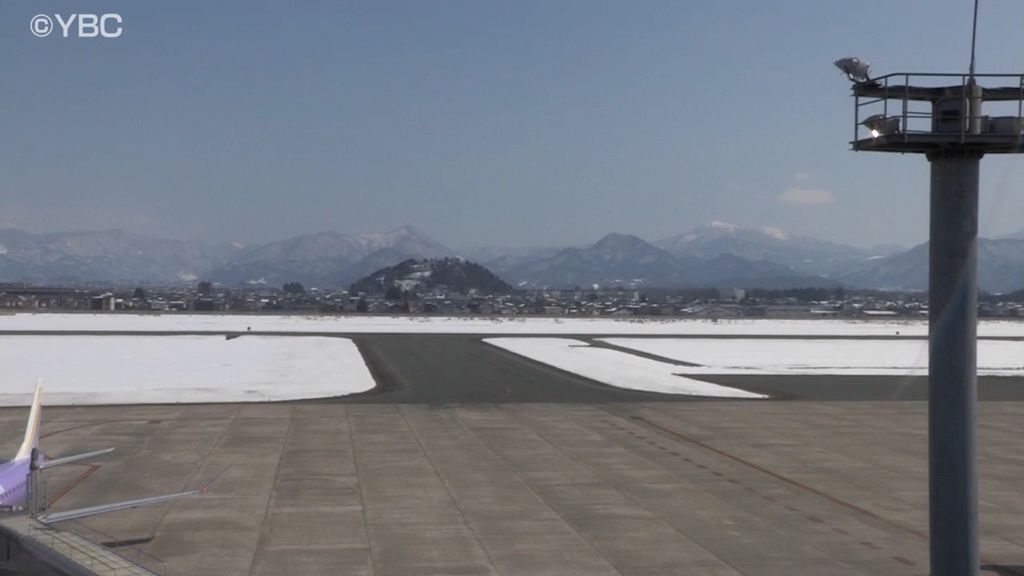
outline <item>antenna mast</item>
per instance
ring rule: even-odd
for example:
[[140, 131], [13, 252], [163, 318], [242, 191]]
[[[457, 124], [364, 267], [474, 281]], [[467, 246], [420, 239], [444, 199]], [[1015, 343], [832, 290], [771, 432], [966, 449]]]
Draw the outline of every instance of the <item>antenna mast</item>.
[[975, 51], [976, 39], [977, 23], [979, 0], [975, 0], [974, 5], [973, 22], [972, 29], [971, 50], [969, 72], [969, 76], [973, 79], [975, 71]]

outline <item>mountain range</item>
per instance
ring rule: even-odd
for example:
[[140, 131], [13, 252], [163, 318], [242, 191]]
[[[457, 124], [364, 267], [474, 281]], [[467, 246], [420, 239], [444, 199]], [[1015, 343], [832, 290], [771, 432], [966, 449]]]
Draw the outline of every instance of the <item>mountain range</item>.
[[[854, 267], [838, 277], [841, 281], [851, 286], [885, 289], [926, 290], [928, 283], [928, 261], [929, 243], [924, 243], [903, 252]], [[1024, 239], [1005, 238], [993, 239], [978, 238], [978, 281], [981, 289], [991, 292], [1006, 293], [1024, 288]]]
[[[775, 228], [747, 228], [721, 222], [713, 222], [653, 243], [627, 234], [609, 234], [590, 245], [567, 247], [478, 247], [451, 249], [410, 225], [384, 233], [352, 234], [330, 231], [304, 235], [260, 245], [246, 246], [157, 238], [115, 230], [36, 234], [10, 228], [0, 228], [0, 282], [26, 281], [41, 284], [91, 283], [95, 282], [185, 284], [202, 278], [229, 285], [278, 285], [296, 280], [308, 286], [343, 287], [373, 272], [409, 259], [461, 257], [481, 264], [507, 282], [517, 287], [636, 286], [678, 287], [699, 286], [731, 286], [777, 288], [841, 285], [854, 288], [923, 290], [927, 283], [927, 243], [906, 250], [888, 245], [865, 249], [788, 233]], [[1019, 234], [993, 239], [979, 239], [979, 284], [984, 291], [1003, 292], [1024, 288], [1024, 235]]]
[[412, 226], [403, 226], [395, 230], [383, 233], [349, 234], [337, 232], [321, 232], [245, 249], [234, 258], [208, 271], [207, 276], [213, 281], [227, 284], [262, 283], [274, 285], [289, 281], [299, 281], [312, 286], [344, 286], [374, 271], [411, 258], [436, 258], [454, 255], [454, 252]]
[[836, 282], [819, 277], [805, 277], [788, 266], [764, 260], [751, 260], [729, 253], [723, 253], [704, 258], [687, 254], [673, 254], [634, 236], [613, 233], [605, 236], [593, 245], [581, 248], [566, 248], [548, 257], [523, 262], [503, 272], [503, 277], [517, 286], [536, 286], [562, 288], [580, 286], [647, 286], [670, 287], [719, 285], [747, 285], [761, 287], [771, 287], [782, 284], [787, 287], [808, 286], [836, 286]]
[[863, 249], [800, 235], [790, 234], [780, 229], [771, 227], [747, 228], [727, 223], [715, 221], [687, 232], [655, 242], [655, 245], [678, 256], [695, 256], [703, 258], [710, 258], [724, 254], [730, 254], [754, 261], [762, 260], [774, 262], [788, 266], [802, 274], [831, 277], [872, 257], [879, 256], [888, 256], [900, 251], [900, 247], [890, 246], [881, 246], [870, 249]]
[[160, 239], [117, 230], [107, 231], [83, 231], [35, 234], [11, 228], [0, 228], [0, 281], [24, 281], [55, 284], [81, 282], [129, 282], [188, 283], [198, 279], [212, 269], [237, 256], [240, 248], [228, 244], [212, 245], [195, 241]]

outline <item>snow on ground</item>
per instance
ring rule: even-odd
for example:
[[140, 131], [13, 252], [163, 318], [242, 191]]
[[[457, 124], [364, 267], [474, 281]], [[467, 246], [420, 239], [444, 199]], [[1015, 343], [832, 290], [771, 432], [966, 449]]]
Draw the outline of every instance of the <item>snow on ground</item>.
[[[0, 313], [0, 331], [70, 331], [83, 330], [106, 331], [244, 331], [250, 328], [254, 331], [375, 333], [397, 332], [402, 333], [544, 334], [681, 335], [874, 336], [905, 335], [927, 337], [927, 322], [923, 320], [850, 320], [828, 319], [803, 320], [755, 319], [721, 320], [684, 319], [496, 317], [352, 316], [253, 315], [237, 314], [142, 314], [120, 313], [90, 314], [46, 313]], [[1006, 321], [980, 322], [978, 332], [981, 337], [1024, 337], [1024, 322]]]
[[173, 403], [182, 402], [240, 402], [301, 399], [347, 395], [372, 389], [376, 384], [352, 340], [338, 338], [245, 336], [229, 340], [221, 336], [0, 336], [0, 364], [3, 368], [0, 406], [28, 406], [38, 376], [44, 378], [44, 405]]
[[[701, 365], [697, 367], [680, 366], [676, 372], [688, 374], [801, 374], [866, 375], [890, 375], [927, 374], [928, 344], [926, 340], [897, 340], [745, 339], [601, 338], [606, 343], [671, 359]], [[980, 375], [1007, 376], [1024, 376], [1024, 341], [980, 340], [978, 347], [978, 369]]]
[[672, 394], [735, 398], [766, 398], [766, 396], [730, 387], [722, 386], [677, 375], [680, 367], [666, 362], [661, 362], [606, 348], [593, 347], [583, 341], [565, 338], [522, 338], [486, 338], [485, 342], [531, 359], [602, 383], [621, 388]]

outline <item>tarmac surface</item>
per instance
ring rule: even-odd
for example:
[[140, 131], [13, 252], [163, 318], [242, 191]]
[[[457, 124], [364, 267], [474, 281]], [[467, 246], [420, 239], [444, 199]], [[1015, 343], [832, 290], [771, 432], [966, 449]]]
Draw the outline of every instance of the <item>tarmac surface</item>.
[[[352, 336], [378, 382], [378, 390], [367, 395], [329, 400], [350, 403], [414, 403], [631, 402], [714, 402], [706, 398], [617, 389], [531, 360], [485, 343], [479, 335], [358, 335]], [[715, 375], [699, 379], [765, 394], [776, 399], [837, 401], [927, 400], [927, 378], [922, 376], [835, 376], [797, 375], [781, 376]], [[1024, 377], [980, 377], [978, 383], [978, 399], [1024, 401]], [[614, 348], [637, 355], [672, 363], [679, 362], [608, 345], [590, 336], [578, 338], [596, 346]]]
[[[206, 495], [169, 506], [116, 513], [84, 521], [126, 551], [137, 547], [167, 562], [167, 574], [373, 574], [682, 575], [867, 574], [927, 575], [927, 420], [921, 379], [810, 377], [712, 378], [716, 382], [771, 393], [782, 401], [698, 400], [614, 389], [538, 364], [487, 345], [472, 336], [364, 335], [354, 337], [378, 380], [379, 390], [359, 397], [286, 403], [45, 408], [42, 448], [53, 457], [113, 445], [117, 452], [87, 464], [47, 472], [48, 496], [58, 510], [211, 485]], [[1024, 418], [1018, 379], [984, 379], [979, 390], [979, 404], [982, 558], [995, 574], [1024, 574], [1024, 503], [1019, 482], [1024, 466], [1019, 430]], [[0, 409], [0, 454], [13, 453], [23, 433], [25, 409]]]

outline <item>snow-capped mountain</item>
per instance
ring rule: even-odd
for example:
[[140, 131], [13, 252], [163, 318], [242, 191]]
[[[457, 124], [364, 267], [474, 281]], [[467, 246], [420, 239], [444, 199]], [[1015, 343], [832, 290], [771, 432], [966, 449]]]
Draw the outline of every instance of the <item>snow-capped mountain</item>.
[[685, 279], [684, 264], [667, 252], [656, 247], [635, 236], [620, 234], [608, 234], [593, 245], [581, 248], [567, 248], [550, 257], [521, 264], [505, 272], [503, 277], [514, 285], [523, 285], [561, 287], [619, 284], [626, 284], [639, 281], [649, 285], [665, 286], [680, 285]]
[[[883, 289], [926, 290], [928, 283], [928, 260], [929, 243], [924, 243], [898, 254], [865, 262], [841, 275], [838, 279], [847, 284], [857, 287]], [[997, 239], [978, 238], [978, 278], [979, 288], [986, 291], [1006, 293], [1024, 288], [1024, 240], [1007, 238]]]
[[253, 247], [244, 251], [231, 261], [211, 271], [209, 275], [212, 280], [229, 284], [237, 284], [261, 281], [272, 285], [292, 281], [297, 281], [313, 285], [345, 285], [375, 270], [396, 264], [408, 258], [434, 258], [454, 255], [452, 251], [413, 226], [403, 226], [398, 229], [383, 233], [349, 234], [331, 231], [298, 236], [286, 240]]
[[154, 238], [118, 230], [69, 232], [37, 234], [11, 228], [2, 228], [0, 232], [0, 282], [29, 281], [42, 283], [63, 282], [160, 282], [173, 283], [188, 282], [235, 256], [239, 250], [229, 245], [210, 245], [195, 241]]
[[693, 256], [709, 258], [725, 254], [731, 254], [750, 260], [765, 260], [786, 265], [803, 274], [820, 275], [828, 277], [875, 256], [889, 256], [893, 248], [880, 248], [881, 251], [863, 249], [800, 235], [790, 234], [780, 229], [771, 227], [750, 228], [716, 221], [656, 242], [655, 245], [677, 256]]
[[732, 254], [720, 254], [707, 258], [685, 254], [676, 256], [635, 236], [620, 234], [608, 234], [593, 245], [581, 248], [567, 248], [550, 257], [524, 263], [505, 272], [502, 276], [514, 285], [565, 288], [577, 286], [588, 287], [594, 284], [605, 286], [623, 285], [661, 287], [706, 286], [724, 285], [750, 287], [773, 287], [832, 286], [834, 282], [821, 278], [802, 275], [785, 265], [762, 260], [754, 261]]
[[276, 284], [293, 281], [342, 286], [374, 270], [397, 263], [411, 257], [440, 257], [452, 255], [452, 251], [411, 226], [405, 226], [385, 233], [351, 234], [328, 232], [299, 236], [282, 241], [248, 247], [237, 244], [212, 245], [194, 241], [161, 239], [116, 230], [37, 234], [11, 228], [0, 229], [0, 282], [73, 283], [107, 282], [122, 283], [189, 283], [204, 278], [231, 284], [257, 283]]
[[[844, 285], [855, 288], [902, 289], [925, 290], [927, 283], [927, 244], [901, 252], [896, 246], [862, 249], [789, 233], [773, 228], [745, 228], [720, 222], [714, 222], [652, 244], [632, 235], [610, 234], [590, 246], [564, 248], [490, 248], [451, 250], [410, 225], [382, 233], [356, 234], [321, 232], [250, 247], [156, 238], [114, 230], [38, 234], [11, 228], [0, 228], [0, 282], [27, 281], [44, 284], [95, 283], [188, 283], [205, 278], [231, 285], [251, 283], [274, 285], [298, 281], [310, 286], [346, 286], [367, 274], [412, 258], [470, 257], [514, 285], [562, 287], [599, 285], [783, 287]], [[1024, 288], [1024, 240], [1011, 237], [979, 240], [980, 288], [1003, 293]]]

